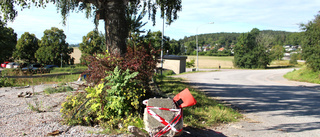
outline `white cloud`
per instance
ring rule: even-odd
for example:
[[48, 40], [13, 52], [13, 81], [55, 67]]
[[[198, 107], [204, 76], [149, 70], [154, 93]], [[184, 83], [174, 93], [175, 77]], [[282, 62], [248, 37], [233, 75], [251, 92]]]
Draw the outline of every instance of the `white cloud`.
[[[319, 10], [320, 2], [319, 0], [248, 0], [196, 0], [182, 0], [182, 11], [178, 13], [179, 18], [169, 26], [165, 26], [165, 35], [177, 39], [196, 34], [196, 28], [200, 26], [199, 33], [230, 32], [247, 32], [256, 27], [261, 30], [269, 29], [274, 30], [295, 31], [299, 31], [299, 24], [312, 20]], [[60, 14], [58, 14], [54, 6], [49, 7], [49, 9], [42, 10], [35, 8], [19, 12], [19, 16], [14, 23], [8, 24], [17, 32], [21, 34], [27, 31], [36, 34], [38, 38], [41, 38], [45, 29], [49, 29], [54, 26], [64, 30], [67, 36], [67, 41], [70, 43], [78, 43], [82, 41], [82, 37], [94, 28], [93, 19], [86, 19], [84, 14], [78, 14], [72, 13], [67, 22], [67, 26], [62, 26], [61, 22], [62, 20]], [[162, 20], [158, 18], [156, 25], [153, 28], [151, 20], [146, 26], [145, 29], [151, 29], [155, 31], [162, 30]], [[100, 31], [103, 31], [104, 25], [102, 22], [99, 26]], [[202, 25], [210, 22], [216, 22], [212, 25]]]
[[[56, 27], [60, 29], [63, 29], [65, 34], [67, 35], [67, 39], [66, 39], [69, 44], [74, 44], [82, 42], [82, 37], [95, 28], [92, 18], [86, 19], [84, 13], [71, 13], [68, 17], [65, 25], [63, 25], [62, 20], [61, 14], [56, 12], [57, 11], [54, 5], [48, 5], [46, 9], [32, 7], [31, 9], [25, 9], [18, 13], [18, 17], [12, 23], [8, 23], [8, 26], [14, 28], [15, 32], [18, 33], [18, 38], [25, 32], [34, 33], [40, 40], [43, 35], [43, 32], [47, 29], [51, 29], [51, 27]], [[100, 23], [99, 30], [103, 30], [103, 23]]]
[[[300, 31], [299, 24], [313, 19], [315, 14], [317, 14], [320, 5], [320, 1], [314, 0], [305, 1], [303, 0], [267, 0], [269, 1], [261, 0], [226, 0], [222, 1], [214, 0], [198, 0], [196, 1], [182, 1], [183, 10], [179, 14], [179, 19], [174, 23], [170, 27], [166, 28], [165, 35], [168, 35], [173, 38], [182, 38], [185, 36], [195, 35], [197, 27], [209, 22], [215, 22], [215, 24], [211, 26], [207, 25], [203, 27], [199, 28], [199, 33], [228, 32], [247, 32], [256, 27], [262, 30], [268, 29], [290, 31]], [[161, 24], [155, 27], [156, 30], [161, 30]]]

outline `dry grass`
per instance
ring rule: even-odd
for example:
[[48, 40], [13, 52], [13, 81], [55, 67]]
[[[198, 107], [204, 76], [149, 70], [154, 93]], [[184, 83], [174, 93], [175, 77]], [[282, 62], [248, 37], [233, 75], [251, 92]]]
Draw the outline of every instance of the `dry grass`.
[[79, 48], [77, 47], [73, 47], [74, 50], [72, 54], [71, 53], [71, 57], [74, 57], [75, 58], [75, 62], [73, 63], [78, 64], [80, 63], [81, 52]]
[[[199, 56], [199, 68], [208, 69], [219, 68], [219, 64], [220, 65], [222, 69], [229, 69], [234, 68], [233, 65], [233, 56], [229, 56], [225, 57], [226, 56], [221, 57], [213, 56]], [[194, 59], [195, 61], [195, 66], [197, 63], [196, 56], [188, 56], [187, 61], [191, 61], [189, 60]]]

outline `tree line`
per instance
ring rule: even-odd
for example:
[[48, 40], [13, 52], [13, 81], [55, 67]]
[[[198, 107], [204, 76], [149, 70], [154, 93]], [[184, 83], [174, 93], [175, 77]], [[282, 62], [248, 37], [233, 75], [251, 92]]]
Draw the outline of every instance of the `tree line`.
[[[232, 50], [238, 42], [239, 38], [242, 33], [232, 33], [223, 32], [219, 33], [203, 34], [198, 35], [199, 54], [202, 55], [232, 55], [231, 52]], [[260, 36], [264, 38], [268, 43], [266, 43], [268, 47], [272, 48], [273, 46], [280, 45], [280, 46], [287, 45], [301, 45], [302, 43], [302, 36], [303, 36], [302, 32], [291, 32], [281, 31], [267, 30], [264, 30], [260, 31]], [[196, 36], [192, 36], [188, 37], [184, 37], [184, 38], [177, 41], [173, 39], [171, 43], [179, 44], [181, 48], [180, 47], [180, 52], [177, 54], [190, 55], [195, 55], [196, 51]], [[219, 53], [218, 49], [223, 47], [226, 50], [219, 54], [211, 54], [214, 53]], [[208, 45], [211, 49], [206, 52], [202, 52], [205, 46], [206, 48]], [[222, 54], [225, 53], [227, 54]]]
[[32, 63], [51, 64], [60, 65], [61, 63], [70, 65], [74, 63], [74, 58], [72, 58], [70, 54], [73, 52], [73, 48], [69, 48], [69, 44], [66, 41], [66, 36], [63, 30], [53, 27], [44, 31], [43, 38], [39, 39], [33, 34], [26, 32], [17, 40], [17, 35], [12, 28], [6, 27], [3, 22], [1, 22], [0, 39], [1, 43], [0, 44], [2, 49], [0, 56], [0, 61], [2, 62], [10, 60], [19, 60], [26, 63]]

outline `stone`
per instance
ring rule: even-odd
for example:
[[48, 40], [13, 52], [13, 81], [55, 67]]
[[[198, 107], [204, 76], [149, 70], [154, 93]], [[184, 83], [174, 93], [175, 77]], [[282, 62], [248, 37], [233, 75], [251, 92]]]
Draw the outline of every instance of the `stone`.
[[132, 133], [135, 137], [149, 137], [149, 135], [145, 133], [138, 128], [134, 126], [129, 126], [128, 129], [128, 131]]
[[[144, 118], [145, 128], [148, 133], [152, 136], [153, 136], [156, 134], [166, 126], [158, 121], [147, 112], [147, 108], [145, 108], [144, 113]], [[163, 108], [178, 109], [178, 108], [175, 104], [172, 99], [168, 98], [165, 99], [161, 98], [150, 98], [148, 101], [147, 106], [159, 107]], [[179, 112], [173, 112], [164, 110], [150, 109], [153, 111], [161, 117], [165, 119], [170, 123], [178, 113]], [[162, 136], [174, 137], [172, 136], [178, 136], [182, 133], [178, 134], [172, 130], [171, 130], [166, 133]], [[179, 130], [183, 128], [183, 123], [182, 118], [177, 124], [175, 127], [178, 131]]]

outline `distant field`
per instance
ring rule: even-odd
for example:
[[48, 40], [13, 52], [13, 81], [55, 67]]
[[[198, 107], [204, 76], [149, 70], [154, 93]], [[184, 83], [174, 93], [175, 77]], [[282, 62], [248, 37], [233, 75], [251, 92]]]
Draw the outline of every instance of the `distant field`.
[[[230, 69], [234, 68], [233, 63], [234, 56], [229, 56], [225, 57], [225, 56], [220, 57], [216, 56], [199, 56], [199, 68], [206, 69], [214, 69], [219, 68], [219, 64], [220, 65], [222, 69]], [[282, 60], [280, 61], [272, 61], [268, 67], [271, 68], [291, 67], [293, 67], [293, 65], [289, 64], [289, 60]], [[197, 63], [196, 56], [187, 56], [187, 61], [189, 61], [192, 59], [196, 60], [195, 61], [195, 67]], [[303, 62], [298, 62], [298, 65], [294, 65], [297, 67], [297, 66], [301, 66], [305, 63]]]
[[74, 57], [75, 58], [75, 62], [73, 63], [78, 64], [80, 63], [81, 52], [78, 47], [73, 47], [74, 50], [72, 54], [71, 53], [71, 57]]
[[[219, 64], [220, 65], [222, 69], [229, 69], [234, 68], [233, 65], [233, 61], [234, 57], [232, 56], [225, 56], [221, 57], [213, 56], [199, 56], [199, 68], [208, 69], [219, 68]], [[195, 61], [195, 66], [197, 63], [196, 56], [187, 56], [187, 61], [191, 61], [189, 60], [194, 59]]]

